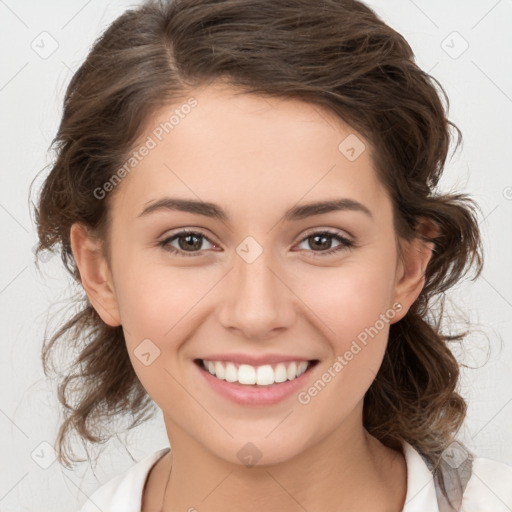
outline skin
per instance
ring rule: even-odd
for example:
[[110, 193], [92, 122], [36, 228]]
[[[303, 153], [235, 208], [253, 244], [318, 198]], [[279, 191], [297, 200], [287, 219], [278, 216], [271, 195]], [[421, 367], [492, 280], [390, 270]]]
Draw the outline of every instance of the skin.
[[[103, 320], [112, 327], [122, 324], [132, 364], [144, 388], [162, 410], [171, 449], [152, 469], [143, 496], [143, 511], [159, 510], [171, 465], [172, 472], [165, 496], [165, 511], [197, 510], [215, 512], [228, 509], [297, 511], [318, 510], [399, 511], [404, 505], [407, 481], [404, 454], [386, 447], [364, 429], [362, 421], [363, 399], [379, 368], [388, 342], [389, 324], [401, 320], [421, 291], [432, 247], [419, 241], [401, 242], [404, 258], [398, 256], [391, 201], [373, 168], [370, 143], [327, 110], [296, 100], [271, 99], [247, 94], [235, 96], [229, 85], [212, 84], [192, 93], [199, 103], [120, 183], [111, 197], [110, 262], [105, 258], [100, 241], [78, 223], [71, 230], [72, 247], [85, 291]], [[370, 326], [397, 302], [403, 307], [307, 406], [299, 403], [296, 394], [272, 406], [242, 406], [215, 393], [200, 376], [193, 360], [215, 352], [260, 354], [283, 353], [321, 361], [309, 374], [305, 390], [321, 376], [366, 326]], [[188, 212], [162, 210], [138, 218], [146, 205], [165, 196], [196, 199], [217, 203], [232, 217], [230, 223]], [[283, 213], [293, 205], [344, 197], [364, 204], [373, 216], [357, 211], [336, 211], [289, 222], [283, 220]], [[157, 244], [184, 227], [201, 232], [212, 242], [199, 238], [195, 257], [173, 255]], [[323, 229], [337, 232], [355, 242], [356, 246], [323, 257], [321, 253], [341, 244], [331, 237], [319, 249], [309, 236]], [[352, 162], [337, 147], [350, 134], [357, 134], [367, 148]], [[160, 355], [147, 367], [133, 353], [142, 340], [149, 339], [160, 349]], [[249, 264], [235, 250], [248, 235], [254, 238], [264, 251]], [[236, 454], [249, 441], [262, 453], [256, 467], [246, 467]], [[177, 105], [170, 105], [158, 111], [146, 125], [141, 141], [161, 122], [168, 118]], [[177, 239], [171, 245], [184, 250]]]

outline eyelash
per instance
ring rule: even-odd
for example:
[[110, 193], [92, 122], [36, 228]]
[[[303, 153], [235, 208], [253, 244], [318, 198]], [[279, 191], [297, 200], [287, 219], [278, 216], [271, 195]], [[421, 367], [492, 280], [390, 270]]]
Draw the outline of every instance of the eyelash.
[[[322, 257], [355, 247], [357, 244], [336, 232], [332, 232], [327, 230], [320, 230], [322, 231], [312, 232], [298, 242], [301, 243], [315, 235], [326, 235], [330, 236], [342, 244], [334, 248], [323, 251], [311, 251], [315, 257]], [[179, 232], [178, 232], [158, 243], [158, 245], [173, 254], [182, 255], [187, 257], [200, 256], [202, 251], [198, 251], [190, 252], [177, 249], [169, 245], [174, 240], [187, 235], [198, 235], [214, 245], [215, 245], [209, 238], [200, 232], [189, 230], [184, 230]]]

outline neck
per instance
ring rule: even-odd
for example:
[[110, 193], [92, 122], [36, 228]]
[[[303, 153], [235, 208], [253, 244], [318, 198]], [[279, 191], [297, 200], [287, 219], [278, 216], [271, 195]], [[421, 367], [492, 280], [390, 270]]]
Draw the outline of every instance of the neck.
[[405, 501], [406, 489], [406, 467], [403, 455], [383, 445], [363, 428], [347, 436], [345, 431], [335, 433], [289, 460], [273, 464], [249, 467], [227, 461], [216, 456], [197, 443], [173, 424], [172, 456], [168, 459], [166, 483], [162, 498], [162, 512], [207, 509], [212, 512], [219, 512], [228, 509], [242, 509], [247, 512], [258, 512], [265, 509], [287, 512], [310, 510], [356, 510], [360, 512], [401, 511]]

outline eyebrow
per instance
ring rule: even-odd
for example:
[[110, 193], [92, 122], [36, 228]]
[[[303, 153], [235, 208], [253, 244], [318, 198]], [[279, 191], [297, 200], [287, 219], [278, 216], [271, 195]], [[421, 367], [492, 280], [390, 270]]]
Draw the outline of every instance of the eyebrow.
[[[191, 199], [183, 199], [177, 198], [165, 197], [156, 201], [147, 203], [145, 207], [138, 217], [142, 217], [154, 212], [164, 210], [173, 210], [186, 212], [201, 215], [219, 220], [223, 222], [230, 222], [230, 217], [222, 208], [214, 203]], [[341, 198], [329, 200], [309, 203], [295, 206], [286, 211], [284, 215], [284, 221], [294, 221], [315, 215], [319, 215], [335, 211], [354, 211], [361, 212], [373, 219], [373, 216], [370, 210], [364, 205], [354, 200], [347, 198]]]

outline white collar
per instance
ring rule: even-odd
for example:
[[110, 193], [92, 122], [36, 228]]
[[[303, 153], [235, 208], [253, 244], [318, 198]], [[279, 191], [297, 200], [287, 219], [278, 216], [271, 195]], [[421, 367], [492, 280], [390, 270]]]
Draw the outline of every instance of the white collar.
[[404, 506], [401, 512], [439, 512], [435, 485], [433, 476], [422, 456], [407, 441], [402, 441], [402, 449], [406, 461], [407, 471], [407, 491]]
[[[80, 512], [89, 512], [101, 510], [116, 510], [124, 512], [140, 512], [140, 507], [144, 485], [149, 472], [159, 459], [169, 451], [168, 447], [159, 450], [145, 457], [121, 474], [115, 477], [99, 488], [82, 507]], [[409, 443], [402, 441], [402, 450], [406, 461], [407, 473], [407, 489], [405, 502], [402, 512], [439, 512], [433, 476], [423, 458]]]

